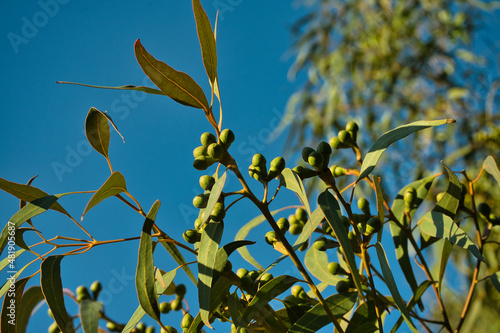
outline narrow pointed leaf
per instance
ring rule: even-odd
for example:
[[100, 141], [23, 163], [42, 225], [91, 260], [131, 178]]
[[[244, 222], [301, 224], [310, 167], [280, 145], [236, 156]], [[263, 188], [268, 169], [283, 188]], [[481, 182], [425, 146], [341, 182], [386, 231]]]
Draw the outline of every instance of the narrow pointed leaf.
[[[21, 309], [21, 301], [24, 289], [26, 284], [29, 280], [29, 276], [24, 278], [20, 279], [15, 282], [15, 288], [13, 293], [11, 292], [7, 293], [4, 298], [0, 318], [0, 332], [7, 333], [16, 333], [17, 327], [19, 323], [18, 315]], [[10, 280], [7, 280], [9, 283], [10, 285]]]
[[84, 333], [98, 333], [98, 327], [100, 315], [100, 311], [101, 311], [103, 307], [102, 303], [92, 300], [83, 300], [80, 305], [80, 316], [82, 328]]
[[438, 281], [438, 291], [440, 295], [441, 293], [442, 287], [444, 274], [451, 254], [452, 248], [453, 247], [452, 243], [445, 239], [443, 239], [441, 254], [439, 270]]
[[466, 249], [478, 259], [484, 262], [484, 259], [479, 250], [469, 237], [465, 231], [458, 227], [450, 217], [438, 212], [433, 211], [425, 214], [420, 223], [420, 231], [427, 234], [427, 235], [441, 239], [445, 239], [456, 245]]
[[[321, 304], [317, 304], [303, 315], [290, 329], [287, 333], [312, 333], [316, 332], [332, 322], [330, 318]], [[357, 293], [352, 292], [350, 293], [342, 293], [336, 294], [325, 299], [326, 303], [335, 317], [340, 318], [342, 317], [352, 309], [357, 299]]]
[[160, 207], [160, 202], [156, 201], [151, 208], [144, 223], [141, 235], [137, 268], [136, 275], [136, 287], [140, 305], [149, 316], [157, 321], [160, 321], [160, 313], [154, 273], [153, 246], [151, 232], [157, 213]]
[[26, 250], [24, 249], [19, 249], [12, 255], [8, 255], [3, 259], [0, 262], [0, 271], [1, 271], [7, 267], [8, 265], [12, 265], [11, 269], [12, 268], [16, 268], [15, 267], [14, 259], [15, 260]]
[[64, 299], [62, 281], [61, 282], [60, 266], [61, 260], [65, 257], [62, 255], [55, 255], [44, 259], [41, 265], [41, 290], [48, 305], [52, 312], [55, 321], [62, 332], [75, 333], [71, 317], [67, 313]]
[[194, 319], [191, 325], [188, 329], [186, 333], [200, 333], [203, 326], [203, 322], [202, 322], [200, 313], [198, 313], [196, 317]]
[[257, 292], [248, 306], [245, 310], [242, 317], [242, 325], [247, 326], [253, 318], [256, 312], [263, 308], [262, 307], [273, 299], [278, 296], [291, 287], [296, 283], [300, 281], [294, 277], [286, 275], [282, 275], [271, 280], [261, 287]]
[[[134, 313], [129, 320], [125, 327], [122, 331], [122, 333], [130, 333], [136, 326], [144, 316], [146, 313], [143, 308], [139, 305]], [[163, 275], [163, 285], [168, 287], [172, 282], [176, 275], [177, 269], [167, 273]], [[162, 287], [160, 282], [156, 280], [155, 285], [159, 296], [164, 292], [166, 288]]]
[[[419, 286], [414, 294], [408, 303], [407, 308], [408, 312], [412, 311], [416, 303], [420, 302], [422, 296], [428, 288], [428, 287], [432, 285], [432, 283], [428, 280], [426, 280]], [[401, 316], [400, 317], [390, 332], [392, 333], [396, 333], [399, 328], [405, 319]]]
[[193, 0], [193, 9], [195, 17], [198, 37], [200, 43], [202, 56], [205, 69], [209, 78], [212, 83], [214, 82], [217, 75], [217, 62], [216, 43], [214, 34], [209, 20], [207, 15], [202, 6], [199, 0]]
[[309, 239], [309, 238], [316, 229], [323, 219], [324, 215], [320, 208], [321, 207], [319, 207], [314, 210], [310, 216], [310, 217], [306, 224], [305, 224], [301, 233], [297, 239], [294, 244], [301, 244]]
[[454, 219], [459, 205], [460, 198], [462, 193], [461, 184], [458, 178], [447, 166], [443, 165], [447, 171], [449, 176], [449, 181], [448, 186], [444, 194], [437, 204], [433, 210], [444, 214], [448, 216], [452, 219]]
[[354, 253], [349, 238], [338, 213], [340, 209], [338, 202], [332, 194], [327, 190], [326, 190], [320, 194], [318, 198], [318, 203], [322, 210], [328, 222], [334, 231], [341, 246], [346, 260], [346, 263], [353, 278], [357, 289], [361, 296], [364, 297], [362, 294], [362, 285], [360, 279], [359, 273], [357, 268]]
[[55, 83], [62, 84], [66, 84], [77, 85], [87, 87], [102, 89], [123, 90], [133, 90], [142, 92], [150, 94], [161, 95], [165, 95], [162, 91], [157, 89], [144, 86], [139, 86], [129, 85], [112, 87], [106, 86], [91, 85], [87, 84], [78, 83], [63, 81], [58, 81]]
[[12, 230], [8, 230], [13, 226], [17, 229], [25, 222], [30, 219], [38, 215], [43, 213], [49, 209], [58, 199], [69, 193], [63, 193], [65, 194], [48, 195], [34, 200], [25, 206], [21, 209], [9, 219], [9, 221], [4, 228], [0, 236], [0, 253], [2, 253], [7, 243], [8, 238], [9, 234]]
[[101, 111], [93, 107], [91, 107], [87, 115], [85, 123], [85, 130], [86, 136], [89, 142], [93, 148], [107, 159], [109, 157], [108, 153], [110, 138], [110, 131], [109, 127], [108, 120]]
[[233, 284], [232, 280], [225, 276], [221, 276], [215, 283], [211, 289], [210, 298], [210, 303], [209, 312], [210, 314], [214, 313], [217, 308], [219, 308], [223, 301], [228, 295], [230, 289]]
[[485, 170], [494, 177], [497, 182], [497, 183], [500, 187], [500, 172], [498, 167], [494, 158], [490, 155], [484, 160], [483, 165], [483, 169]]
[[244, 309], [240, 301], [240, 299], [236, 291], [234, 292], [228, 296], [228, 306], [231, 317], [232, 320], [236, 327], [238, 327], [242, 326], [242, 319], [243, 317]]
[[298, 196], [305, 208], [310, 218], [312, 214], [310, 207], [307, 194], [301, 179], [294, 171], [288, 168], [285, 168], [280, 176], [280, 180], [284, 185], [287, 189], [294, 191]]
[[495, 288], [496, 288], [499, 293], [500, 291], [500, 271], [499, 271], [494, 274], [490, 275], [490, 280]]
[[16, 315], [16, 333], [25, 333], [28, 324], [32, 314], [32, 312], [35, 308], [44, 298], [42, 291], [40, 286], [33, 286], [26, 290], [23, 294], [21, 299], [20, 306], [19, 310]]
[[320, 280], [329, 284], [335, 286], [342, 278], [337, 275], [330, 274], [327, 268], [328, 262], [329, 264], [328, 257], [325, 251], [320, 251], [313, 247], [309, 248], [305, 255], [304, 262], [309, 272], [314, 276]]
[[104, 200], [108, 198], [127, 191], [126, 186], [125, 180], [123, 176], [119, 171], [115, 171], [106, 181], [96, 193], [92, 197], [87, 204], [84, 211], [82, 215], [82, 221], [85, 214], [91, 209]]
[[354, 313], [346, 330], [345, 333], [372, 333], [378, 331], [377, 322], [377, 316], [374, 302], [371, 300], [362, 304], [358, 307]]
[[217, 179], [212, 188], [210, 192], [210, 195], [208, 200], [207, 205], [203, 213], [202, 218], [203, 223], [206, 223], [209, 219], [212, 212], [221, 194], [225, 184], [227, 177], [227, 172], [224, 172], [224, 173], [221, 177]]
[[192, 271], [185, 260], [182, 254], [179, 250], [176, 245], [169, 242], [164, 241], [160, 241], [164, 238], [158, 237], [159, 240], [161, 244], [167, 251], [172, 257], [181, 267], [195, 285], [197, 284], [197, 280]]
[[407, 324], [413, 333], [418, 333], [418, 332], [411, 319], [405, 304], [398, 290], [390, 267], [384, 250], [381, 243], [377, 242], [375, 245], [381, 269], [387, 286], [393, 298], [396, 305], [404, 319]]
[[243, 246], [255, 244], [256, 243], [252, 241], [243, 240], [241, 241], [235, 241], [227, 244], [218, 250], [216, 254], [216, 259], [214, 265], [214, 272], [213, 281], [215, 282], [221, 274], [227, 262], [228, 257], [237, 249]]
[[1, 289], [0, 287], [0, 299], [9, 289], [10, 285], [10, 281], [12, 278], [12, 281], [17, 280], [18, 278], [22, 273], [28, 266], [30, 264], [28, 264], [20, 269], [17, 269], [16, 267], [16, 273], [12, 274], [15, 271], [7, 271], [9, 278], [9, 280], [6, 280], [3, 284]]
[[361, 167], [360, 174], [356, 182], [358, 182], [371, 173], [377, 164], [379, 159], [385, 150], [393, 143], [415, 132], [434, 126], [438, 126], [456, 122], [452, 119], [442, 119], [444, 120], [428, 121], [418, 121], [408, 124], [400, 126], [383, 134], [373, 145], [368, 152], [365, 157]]
[[[1, 189], [10, 194], [13, 195], [19, 199], [28, 202], [32, 202], [32, 201], [40, 198], [50, 196], [47, 193], [35, 187], [28, 185], [11, 182], [4, 179], [0, 177], [0, 189]], [[68, 216], [70, 216], [69, 214], [58, 202], [49, 208], [52, 209]]]
[[178, 102], [186, 105], [201, 109], [208, 113], [209, 107], [207, 99], [201, 87], [187, 74], [176, 70], [164, 63], [156, 59], [146, 51], [138, 39], [135, 44], [135, 54], [138, 62], [144, 72], [150, 79], [164, 94]]
[[206, 326], [211, 327], [209, 322], [210, 300], [210, 295], [214, 272], [214, 267], [216, 260], [216, 254], [219, 246], [223, 231], [223, 223], [219, 222], [209, 222], [206, 226], [202, 235], [198, 252], [198, 295], [201, 319]]
[[16, 231], [15, 242], [17, 246], [21, 248], [29, 251], [29, 247], [28, 246], [25, 242], [23, 238], [24, 233], [27, 231], [35, 231], [35, 229], [29, 228], [18, 228]]

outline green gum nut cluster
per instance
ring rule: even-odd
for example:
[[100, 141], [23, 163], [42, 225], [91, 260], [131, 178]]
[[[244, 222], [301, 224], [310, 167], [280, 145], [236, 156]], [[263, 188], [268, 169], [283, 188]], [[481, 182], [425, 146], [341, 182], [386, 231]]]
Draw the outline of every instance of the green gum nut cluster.
[[89, 291], [86, 286], [81, 285], [76, 288], [76, 298], [78, 302], [80, 302], [86, 299], [91, 299]]
[[165, 295], [175, 295], [175, 298], [168, 302], [165, 301], [160, 303], [160, 307], [159, 308], [161, 313], [165, 314], [171, 311], [180, 311], [182, 308], [182, 302], [187, 290], [185, 284], [180, 284], [176, 285], [172, 282], [167, 289], [170, 290], [166, 293], [164, 292]]
[[164, 326], [169, 330], [167, 331], [166, 330], [162, 328], [161, 331], [161, 333], [169, 333], [167, 332], [173, 333], [178, 333], [178, 330], [175, 328], [171, 326]]
[[349, 121], [346, 125], [345, 129], [338, 132], [337, 137], [332, 137], [329, 141], [330, 146], [334, 149], [344, 149], [354, 147], [356, 146], [357, 134], [359, 130], [359, 126], [353, 121]]
[[194, 158], [193, 165], [197, 170], [205, 170], [214, 163], [219, 162], [223, 159], [225, 153], [235, 139], [234, 134], [231, 130], [225, 128], [220, 134], [220, 142], [217, 142], [217, 138], [212, 133], [208, 132], [203, 133], [200, 138], [200, 141], [202, 145], [194, 149], [193, 154]]
[[183, 330], [183, 332], [187, 332], [194, 320], [193, 316], [189, 313], [186, 313], [183, 317], [181, 321], [181, 327]]
[[339, 263], [335, 262], [331, 262], [327, 265], [327, 269], [330, 274], [335, 275], [346, 275], [348, 274], [342, 267]]
[[313, 244], [314, 247], [319, 251], [325, 251], [328, 249], [337, 248], [339, 245], [339, 243], [331, 239], [327, 238], [323, 236], [321, 236], [317, 238]]
[[240, 285], [241, 289], [250, 295], [254, 296], [259, 288], [274, 278], [269, 272], [264, 274], [258, 279], [262, 272], [253, 270], [249, 271], [243, 268], [238, 269], [236, 274], [240, 279]]
[[[302, 153], [302, 159], [311, 166], [314, 170], [320, 171], [328, 168], [330, 157], [332, 153], [332, 149], [328, 143], [323, 141], [318, 144], [316, 149], [310, 148], [312, 147], [307, 147], [303, 148]], [[300, 170], [303, 172], [305, 170]]]
[[271, 161], [269, 171], [267, 171], [267, 162], [265, 158], [262, 154], [258, 153], [253, 156], [252, 160], [252, 164], [248, 167], [249, 176], [261, 182], [267, 182], [279, 176], [285, 167], [286, 163], [283, 157], [277, 157]]
[[288, 218], [289, 224], [289, 230], [290, 234], [295, 235], [299, 235], [302, 231], [304, 226], [308, 219], [307, 216], [307, 212], [302, 208], [300, 207], [296, 209], [295, 214], [291, 214]]

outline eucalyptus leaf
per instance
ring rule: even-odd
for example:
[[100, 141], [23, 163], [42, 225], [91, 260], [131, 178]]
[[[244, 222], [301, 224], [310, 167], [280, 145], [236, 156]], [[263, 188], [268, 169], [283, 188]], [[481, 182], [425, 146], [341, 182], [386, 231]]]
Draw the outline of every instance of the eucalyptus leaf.
[[37, 306], [40, 302], [44, 300], [44, 297], [40, 286], [32, 286], [23, 293], [22, 296], [19, 309], [16, 315], [16, 333], [25, 333], [25, 332], [33, 311]]
[[[432, 284], [429, 280], [425, 280], [427, 281], [422, 282], [415, 292], [411, 299], [410, 300], [407, 305], [407, 308], [408, 312], [412, 311], [417, 302], [421, 302], [421, 298], [422, 296], [428, 288], [428, 287], [432, 285]], [[396, 333], [399, 328], [403, 322], [404, 320], [403, 316], [400, 316], [396, 323], [390, 332], [392, 333]]]
[[309, 239], [309, 238], [319, 225], [324, 218], [324, 215], [319, 206], [312, 213], [310, 216], [309, 220], [307, 222], [304, 226], [302, 231], [297, 239], [294, 244], [297, 245], [297, 244], [301, 244]]
[[310, 218], [312, 214], [309, 203], [307, 193], [301, 180], [297, 173], [292, 170], [286, 167], [282, 172], [280, 176], [280, 180], [283, 185], [287, 188], [295, 192], [304, 206], [307, 212]]
[[153, 88], [143, 86], [139, 86], [129, 85], [112, 87], [106, 86], [91, 85], [87, 84], [78, 83], [63, 81], [58, 81], [55, 83], [62, 84], [66, 84], [75, 85], [94, 88], [102, 89], [123, 90], [133, 90], [142, 92], [150, 94], [160, 95], [165, 96], [165, 94], [160, 90]]
[[383, 134], [379, 139], [378, 138], [366, 155], [361, 166], [360, 174], [356, 182], [358, 182], [370, 174], [376, 166], [381, 156], [388, 147], [393, 143], [404, 138], [412, 133], [434, 126], [438, 126], [456, 122], [452, 119], [442, 119], [444, 120], [426, 121], [418, 121], [408, 124], [400, 126]]
[[[16, 333], [19, 322], [17, 316], [20, 311], [21, 307], [21, 301], [24, 289], [30, 277], [26, 277], [15, 281], [14, 288], [15, 292], [10, 292], [5, 295], [1, 312], [0, 318], [0, 331], [4, 333]], [[14, 318], [10, 316], [14, 313]], [[9, 280], [6, 281], [10, 284]]]
[[359, 305], [359, 306], [354, 313], [345, 332], [346, 333], [371, 333], [379, 331], [377, 324], [377, 315], [374, 301], [371, 300], [367, 302]]
[[87, 115], [85, 123], [85, 130], [86, 136], [88, 140], [91, 145], [96, 151], [102, 155], [109, 161], [109, 156], [108, 154], [110, 138], [110, 131], [107, 117], [99, 110], [94, 107], [91, 107]]
[[485, 170], [494, 177], [497, 182], [497, 183], [500, 187], [500, 172], [498, 167], [494, 158], [490, 155], [484, 160], [483, 165], [483, 169]]
[[89, 299], [82, 300], [80, 304], [80, 317], [82, 328], [84, 333], [98, 333], [98, 328], [100, 313], [103, 307], [102, 303]]
[[108, 198], [127, 191], [126, 186], [125, 179], [121, 173], [116, 170], [105, 182], [101, 187], [92, 197], [87, 204], [82, 214], [81, 219], [83, 220], [85, 214], [91, 209], [104, 200]]
[[225, 184], [227, 177], [227, 172], [223, 172], [225, 173], [219, 178], [216, 181], [212, 187], [207, 204], [207, 205], [203, 213], [202, 218], [203, 223], [206, 223], [209, 219], [212, 212], [221, 194]]
[[213, 84], [217, 76], [217, 62], [216, 43], [214, 33], [207, 15], [202, 6], [199, 0], [193, 0], [192, 3], [196, 22], [197, 32], [201, 48], [201, 50], [204, 66], [210, 81]]
[[337, 282], [344, 279], [337, 275], [333, 275], [328, 271], [327, 267], [329, 262], [328, 257], [325, 251], [319, 251], [313, 246], [308, 249], [305, 256], [304, 262], [307, 268], [310, 273], [321, 281], [329, 284], [335, 286]]

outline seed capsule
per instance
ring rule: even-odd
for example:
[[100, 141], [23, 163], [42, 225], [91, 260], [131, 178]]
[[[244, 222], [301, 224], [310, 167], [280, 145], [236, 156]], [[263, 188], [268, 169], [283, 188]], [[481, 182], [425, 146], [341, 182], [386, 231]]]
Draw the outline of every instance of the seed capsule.
[[204, 147], [208, 147], [210, 144], [218, 142], [215, 136], [211, 133], [210, 132], [206, 132], [201, 135], [200, 140], [201, 143]]

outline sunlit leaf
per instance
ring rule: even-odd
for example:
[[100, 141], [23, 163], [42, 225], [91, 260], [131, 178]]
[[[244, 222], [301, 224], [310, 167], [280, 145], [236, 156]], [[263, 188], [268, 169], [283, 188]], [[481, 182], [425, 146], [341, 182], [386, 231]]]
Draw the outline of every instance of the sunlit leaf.
[[123, 176], [119, 171], [115, 171], [105, 182], [101, 187], [92, 197], [87, 204], [82, 215], [82, 221], [85, 214], [91, 209], [104, 200], [108, 198], [127, 191], [126, 186], [125, 180]]
[[[10, 292], [5, 295], [1, 312], [0, 318], [0, 331], [7, 333], [14, 333], [18, 332], [17, 327], [19, 323], [19, 318], [17, 317], [21, 309], [21, 300], [26, 283], [29, 281], [30, 277], [26, 277], [18, 280], [14, 284], [14, 292]], [[14, 281], [6, 280], [9, 284]]]
[[25, 242], [23, 238], [25, 232], [28, 231], [35, 231], [35, 229], [31, 228], [21, 228], [23, 227], [16, 229], [15, 238], [15, 242], [17, 246], [21, 248], [29, 251], [29, 247], [28, 246]]
[[28, 264], [26, 265], [20, 269], [17, 269], [16, 267], [16, 273], [12, 274], [13, 273], [9, 273], [9, 279], [4, 282], [2, 288], [0, 288], [0, 298], [8, 291], [11, 284], [10, 282], [11, 280], [13, 281], [17, 280], [17, 279], [28, 266], [30, 264]]
[[186, 333], [196, 333], [201, 332], [201, 328], [203, 327], [203, 322], [202, 322], [200, 313], [198, 313], [196, 317], [194, 319], [191, 325], [187, 330]]
[[135, 44], [135, 53], [137, 60], [144, 72], [157, 87], [167, 96], [182, 104], [205, 110], [208, 113], [209, 105], [206, 97], [200, 86], [187, 74], [176, 70], [164, 63], [156, 59], [146, 51], [138, 39]]
[[203, 61], [207, 74], [209, 78], [212, 83], [214, 82], [217, 75], [217, 62], [216, 43], [214, 34], [209, 20], [207, 15], [202, 6], [199, 0], [193, 0], [193, 9], [195, 17], [198, 37], [200, 43]]
[[444, 120], [426, 121], [418, 121], [408, 124], [400, 126], [383, 134], [379, 139], [378, 138], [366, 155], [363, 161], [357, 182], [369, 175], [373, 170], [377, 164], [379, 159], [386, 149], [393, 143], [404, 138], [413, 133], [433, 126], [437, 126], [456, 122], [452, 119], [442, 119]]
[[47, 303], [52, 312], [55, 321], [62, 332], [73, 333], [74, 329], [71, 317], [68, 315], [64, 301], [63, 288], [61, 278], [61, 273], [60, 266], [61, 260], [65, 257], [62, 255], [56, 255], [54, 256], [50, 256], [43, 260], [41, 267], [41, 272], [40, 276], [42, 292]]
[[421, 219], [420, 226], [420, 231], [434, 237], [447, 240], [454, 244], [466, 249], [478, 259], [484, 262], [484, 259], [479, 250], [467, 235], [467, 233], [457, 226], [455, 222], [450, 217], [438, 212], [433, 211], [428, 213]]
[[19, 333], [25, 333], [25, 332], [33, 311], [35, 308], [44, 298], [42, 291], [40, 286], [33, 286], [26, 290], [22, 295], [19, 309], [16, 315], [16, 332]]
[[230, 289], [233, 284], [232, 280], [222, 275], [215, 283], [211, 289], [210, 297], [210, 301], [209, 314], [213, 313], [222, 303], [228, 294]]
[[13, 254], [8, 255], [3, 259], [0, 262], [0, 271], [1, 271], [10, 264], [12, 264], [14, 268], [15, 267], [13, 263], [13, 261], [21, 255], [25, 250], [26, 249], [19, 249]]
[[207, 204], [207, 205], [203, 213], [202, 218], [203, 223], [206, 223], [210, 217], [211, 214], [221, 194], [225, 184], [227, 177], [227, 172], [223, 172], [225, 173], [219, 178], [216, 181], [212, 187]]
[[85, 130], [86, 136], [89, 142], [93, 148], [107, 159], [109, 158], [108, 152], [110, 139], [110, 131], [108, 121], [107, 119], [101, 111], [93, 107], [91, 107], [87, 115], [85, 123]]
[[[303, 315], [290, 329], [287, 333], [312, 333], [316, 332], [325, 326], [331, 323], [331, 320], [324, 308], [321, 304], [317, 304]], [[342, 293], [336, 294], [325, 299], [325, 302], [335, 317], [340, 318], [350, 311], [354, 305], [357, 299], [357, 293], [352, 292], [350, 293]]]
[[393, 297], [395, 303], [407, 324], [413, 333], [418, 333], [418, 332], [412, 321], [405, 304], [399, 292], [396, 284], [384, 250], [381, 243], [377, 242], [375, 245], [380, 265], [384, 278], [386, 284], [390, 292]]
[[[408, 312], [412, 311], [417, 302], [420, 302], [422, 296], [428, 288], [428, 287], [432, 285], [432, 283], [428, 280], [426, 280], [419, 286], [410, 300], [407, 305], [407, 308]], [[391, 333], [396, 333], [399, 328], [403, 322], [404, 320], [403, 316], [400, 316], [400, 317], [396, 323], [391, 331]]]
[[200, 245], [198, 252], [198, 295], [201, 319], [206, 326], [211, 327], [209, 320], [210, 300], [210, 296], [217, 250], [218, 250], [223, 231], [223, 223], [219, 222], [211, 222], [207, 223], [201, 238]]
[[217, 281], [218, 278], [222, 272], [227, 262], [228, 257], [237, 249], [243, 246], [255, 244], [254, 241], [243, 240], [241, 241], [236, 241], [229, 243], [225, 245], [217, 251], [216, 255], [216, 259], [214, 265], [214, 272], [213, 281]]
[[153, 246], [151, 232], [157, 213], [160, 207], [160, 201], [156, 201], [153, 205], [148, 213], [145, 221], [143, 227], [140, 240], [138, 261], [136, 275], [136, 289], [140, 305], [149, 316], [157, 321], [160, 321], [160, 313], [154, 273]]
[[483, 169], [485, 170], [494, 177], [497, 182], [498, 185], [500, 185], [500, 172], [495, 160], [492, 156], [489, 156], [484, 160], [483, 165]]
[[362, 294], [362, 286], [358, 270], [356, 264], [354, 253], [347, 233], [345, 229], [338, 213], [340, 210], [339, 204], [333, 195], [327, 190], [326, 190], [320, 194], [318, 198], [318, 203], [322, 210], [325, 216], [327, 221], [334, 231], [336, 235], [344, 254], [348, 268], [353, 277], [358, 292], [364, 297]]
[[317, 207], [312, 213], [309, 219], [306, 224], [305, 224], [301, 233], [297, 239], [294, 244], [297, 245], [297, 244], [301, 244], [309, 239], [309, 238], [316, 229], [323, 219], [324, 215], [320, 208], [321, 207]]
[[304, 262], [309, 272], [314, 276], [320, 280], [334, 286], [342, 279], [340, 276], [330, 274], [327, 268], [328, 262], [329, 264], [328, 257], [325, 251], [321, 251], [317, 250], [313, 245], [306, 253], [304, 260]]
[[98, 332], [98, 327], [100, 315], [100, 311], [102, 310], [103, 306], [101, 302], [94, 301], [94, 300], [87, 299], [82, 301], [80, 304], [80, 315], [82, 328], [84, 333], [91, 333]]
[[301, 179], [295, 172], [288, 168], [285, 168], [282, 172], [280, 176], [280, 180], [283, 185], [290, 190], [294, 191], [298, 196], [300, 200], [304, 206], [310, 218], [312, 214], [310, 207], [307, 194]]
[[160, 236], [158, 238], [161, 244], [167, 251], [172, 257], [181, 267], [195, 285], [197, 284], [197, 280], [189, 266], [187, 264], [182, 254], [179, 250], [176, 245], [171, 243], [167, 241], [163, 241], [161, 240], [165, 239]]
[[372, 333], [378, 331], [377, 322], [377, 316], [374, 301], [371, 300], [362, 304], [358, 307], [354, 313], [346, 330], [345, 333]]
[[58, 81], [55, 83], [62, 84], [67, 84], [76, 85], [94, 88], [102, 89], [123, 90], [133, 90], [142, 92], [150, 94], [160, 95], [165, 96], [165, 94], [160, 90], [153, 88], [143, 86], [139, 86], [129, 85], [112, 87], [106, 86], [91, 85], [87, 84], [78, 83], [63, 81]]

